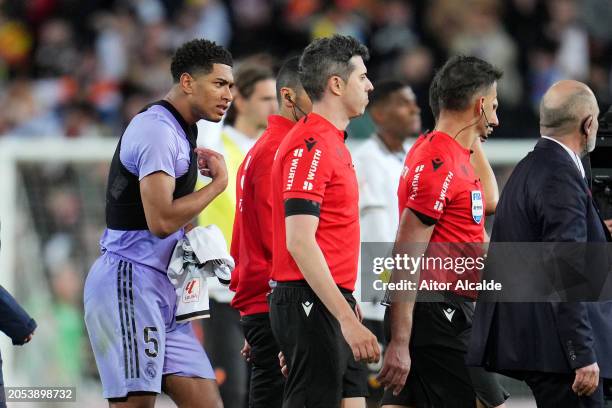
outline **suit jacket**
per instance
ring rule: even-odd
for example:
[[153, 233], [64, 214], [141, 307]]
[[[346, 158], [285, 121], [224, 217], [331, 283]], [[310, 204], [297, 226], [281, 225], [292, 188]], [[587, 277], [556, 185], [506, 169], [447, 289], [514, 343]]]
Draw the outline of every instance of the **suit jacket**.
[[[489, 370], [519, 377], [521, 371], [561, 373], [573, 373], [575, 369], [597, 362], [603, 378], [612, 378], [612, 302], [521, 303], [479, 302], [476, 307], [467, 360], [468, 365], [483, 366]], [[491, 239], [492, 246], [496, 242], [610, 242], [610, 236], [591, 197], [588, 186], [568, 153], [556, 142], [541, 138], [533, 149], [516, 167], [504, 188], [497, 207]], [[582, 273], [589, 273], [589, 268], [584, 267]]]
[[[37, 326], [35, 322], [16, 301], [1, 285], [0, 288], [0, 330], [11, 338], [14, 345], [22, 345], [27, 336], [33, 332]], [[3, 385], [1, 365], [0, 359], [0, 385]]]

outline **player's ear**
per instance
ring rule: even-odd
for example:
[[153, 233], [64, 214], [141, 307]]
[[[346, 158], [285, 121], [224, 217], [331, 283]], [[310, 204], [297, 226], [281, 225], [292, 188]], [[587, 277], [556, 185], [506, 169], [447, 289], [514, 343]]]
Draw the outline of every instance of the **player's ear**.
[[184, 93], [189, 95], [193, 93], [193, 86], [194, 78], [188, 73], [182, 73], [179, 79], [179, 84]]

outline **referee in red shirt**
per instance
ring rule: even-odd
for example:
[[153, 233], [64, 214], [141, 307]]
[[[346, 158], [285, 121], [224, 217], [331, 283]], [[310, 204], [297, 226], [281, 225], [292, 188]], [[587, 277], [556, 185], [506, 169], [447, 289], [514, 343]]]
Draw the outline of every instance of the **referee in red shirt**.
[[311, 110], [312, 103], [300, 83], [298, 74], [299, 56], [287, 60], [280, 69], [276, 81], [276, 92], [280, 109], [279, 115], [269, 115], [267, 128], [246, 156], [237, 173], [236, 190], [237, 201], [232, 240], [231, 253], [236, 261], [236, 267], [232, 275], [230, 289], [236, 292], [231, 303], [232, 307], [239, 310], [245, 338], [245, 347], [243, 351], [251, 365], [251, 371], [249, 391], [249, 408], [281, 408], [284, 380], [279, 367], [278, 355], [279, 349], [272, 334], [268, 313], [269, 309], [266, 297], [270, 290], [269, 284], [272, 267], [272, 201], [270, 180], [273, 158], [282, 140], [298, 120]]
[[356, 312], [356, 301], [352, 295], [357, 275], [360, 238], [357, 182], [351, 156], [345, 144], [345, 131], [350, 118], [362, 115], [368, 102], [368, 94], [373, 88], [363, 61], [368, 59], [368, 49], [350, 36], [336, 36], [314, 40], [304, 51], [300, 60], [300, 81], [313, 102], [313, 112], [299, 121], [282, 142], [276, 155], [272, 171], [274, 242], [272, 279], [278, 282], [270, 297], [270, 318], [273, 332], [286, 359], [288, 374], [283, 401], [283, 408], [339, 407], [342, 401], [344, 407], [364, 407], [367, 393], [367, 370], [363, 361], [378, 361], [380, 352], [376, 337], [361, 324]]
[[[496, 86], [503, 73], [477, 57], [452, 57], [436, 75], [431, 85], [430, 96], [432, 109], [437, 117], [436, 129], [418, 140], [407, 156], [398, 191], [400, 224], [396, 240], [396, 249], [410, 243], [482, 243], [486, 239], [484, 230], [486, 201], [481, 182], [470, 161], [471, 149], [479, 138], [483, 141], [499, 123], [496, 112], [498, 104]], [[390, 330], [390, 338], [379, 379], [386, 388], [382, 401], [382, 407], [421, 407], [472, 408], [477, 406], [494, 407], [503, 406], [508, 395], [492, 374], [481, 369], [465, 367], [465, 356], [470, 335], [476, 292], [455, 289], [455, 285], [450, 285], [451, 290], [438, 293], [444, 301], [437, 302], [413, 301], [394, 301], [387, 310], [385, 321]], [[420, 281], [456, 282], [460, 272], [423, 269], [421, 273]], [[414, 248], [409, 248], [406, 255], [416, 257], [422, 254]]]

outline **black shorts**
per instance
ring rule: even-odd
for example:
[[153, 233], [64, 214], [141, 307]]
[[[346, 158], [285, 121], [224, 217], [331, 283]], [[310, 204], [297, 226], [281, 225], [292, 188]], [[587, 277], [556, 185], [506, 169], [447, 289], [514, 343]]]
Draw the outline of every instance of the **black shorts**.
[[[284, 391], [283, 408], [305, 407], [310, 408], [339, 408], [342, 398], [363, 397], [368, 396], [367, 379], [367, 369], [365, 364], [355, 362], [353, 355], [341, 332], [340, 326], [336, 318], [325, 307], [305, 281], [279, 282], [270, 295], [270, 319], [273, 333], [287, 360], [289, 374]], [[350, 292], [341, 289], [345, 298], [354, 310], [355, 300]]]
[[[471, 330], [474, 310], [474, 303], [447, 293], [444, 302], [415, 302], [412, 335], [410, 345], [411, 367], [405, 387], [398, 396], [394, 396], [391, 390], [385, 391], [381, 405], [402, 405], [418, 408], [475, 408], [477, 398], [487, 407], [494, 407], [503, 403], [510, 396], [499, 383], [496, 374], [490, 373], [479, 367], [466, 367], [465, 358]], [[388, 313], [385, 313], [385, 326], [387, 336], [390, 340]]]
[[249, 408], [281, 408], [285, 380], [280, 369], [278, 355], [280, 350], [272, 333], [268, 312], [250, 315], [242, 316], [241, 323], [245, 338], [251, 347], [250, 366], [251, 371], [249, 389]]

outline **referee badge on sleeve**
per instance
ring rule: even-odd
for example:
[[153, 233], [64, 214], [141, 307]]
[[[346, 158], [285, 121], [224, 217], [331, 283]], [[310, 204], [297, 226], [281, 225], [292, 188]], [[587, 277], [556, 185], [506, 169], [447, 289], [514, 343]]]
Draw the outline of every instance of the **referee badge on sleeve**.
[[475, 223], [480, 224], [481, 220], [482, 220], [484, 211], [483, 210], [483, 206], [482, 193], [479, 189], [475, 191], [471, 191], [472, 215], [473, 219]]

